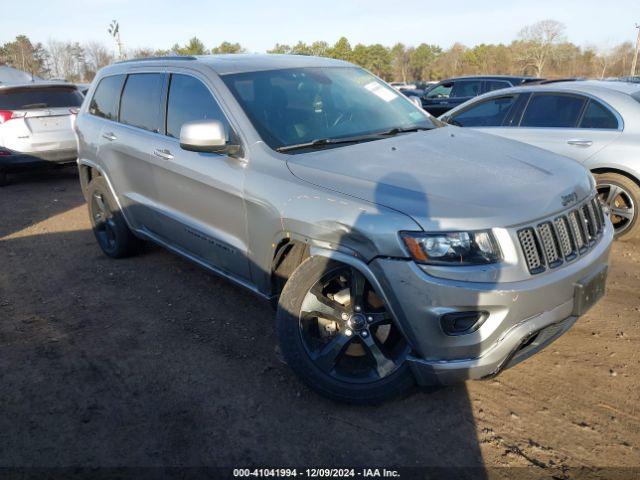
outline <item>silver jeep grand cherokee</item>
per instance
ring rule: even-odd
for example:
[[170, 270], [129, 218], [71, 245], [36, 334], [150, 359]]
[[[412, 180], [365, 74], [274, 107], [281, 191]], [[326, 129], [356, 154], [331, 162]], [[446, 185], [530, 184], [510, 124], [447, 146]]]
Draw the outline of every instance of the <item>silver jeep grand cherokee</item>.
[[282, 354], [293, 370], [316, 391], [335, 399], [354, 402], [376, 402], [419, 385], [444, 384], [494, 375], [536, 353], [563, 333], [603, 295], [613, 228], [597, 200], [593, 177], [580, 165], [535, 147], [439, 123], [372, 74], [343, 61], [299, 56], [235, 55], [200, 57], [171, 57], [125, 62], [101, 69], [76, 120], [81, 180], [97, 241], [106, 254], [117, 259], [137, 252], [143, 239], [153, 241], [247, 288], [266, 299], [277, 299], [276, 327]]

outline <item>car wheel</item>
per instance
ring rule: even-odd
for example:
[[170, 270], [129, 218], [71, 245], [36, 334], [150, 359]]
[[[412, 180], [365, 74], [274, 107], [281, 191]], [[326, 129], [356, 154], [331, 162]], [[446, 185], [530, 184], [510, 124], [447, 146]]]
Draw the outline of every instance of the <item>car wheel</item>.
[[411, 349], [382, 300], [362, 274], [356, 269], [347, 265], [321, 257], [311, 257], [303, 262], [290, 277], [283, 290], [279, 300], [277, 316], [277, 333], [281, 351], [285, 360], [298, 376], [313, 389], [321, 394], [336, 400], [358, 404], [376, 403], [408, 392], [414, 385], [414, 378], [406, 361]]
[[87, 188], [88, 209], [94, 233], [100, 247], [107, 256], [114, 258], [122, 258], [139, 253], [141, 242], [129, 229], [117, 204], [103, 177], [97, 177], [90, 182]]
[[8, 185], [9, 181], [8, 180], [8, 174], [5, 172], [0, 171], [0, 187]]
[[609, 215], [614, 226], [614, 230], [616, 239], [625, 240], [630, 240], [640, 237], [640, 223], [638, 220], [640, 209], [640, 188], [634, 181], [627, 177], [616, 173], [605, 173], [595, 175], [597, 184], [597, 189], [600, 199]]

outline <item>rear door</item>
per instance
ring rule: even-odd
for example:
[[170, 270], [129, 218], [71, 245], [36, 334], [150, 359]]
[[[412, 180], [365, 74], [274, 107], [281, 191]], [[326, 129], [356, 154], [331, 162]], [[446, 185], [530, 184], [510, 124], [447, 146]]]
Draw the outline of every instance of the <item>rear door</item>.
[[451, 109], [481, 94], [483, 86], [483, 80], [467, 79], [463, 79], [461, 80], [455, 80], [448, 102], [448, 109]]
[[219, 120], [224, 124], [230, 137], [234, 136], [230, 121], [222, 109], [206, 79], [193, 72], [174, 71], [170, 76], [166, 106], [166, 136], [155, 137], [152, 149], [157, 164], [156, 173], [156, 186], [158, 190], [158, 206], [162, 221], [162, 234], [172, 245], [210, 265], [238, 277], [250, 279], [249, 267], [243, 186], [246, 166], [243, 160], [222, 154], [193, 152], [181, 149], [179, 141], [181, 127], [185, 122], [209, 119]]
[[531, 95], [519, 119], [514, 119], [513, 128], [504, 128], [493, 130], [492, 133], [534, 145], [574, 159], [582, 163], [620, 135], [622, 126], [614, 112], [597, 100], [578, 94], [558, 92], [531, 93]]
[[[148, 70], [129, 74], [124, 78], [105, 77], [98, 86], [90, 107], [90, 111], [96, 111], [102, 92], [109, 99], [122, 87], [122, 92], [115, 107], [110, 103], [104, 107], [110, 110], [109, 118], [103, 122], [98, 153], [100, 160], [105, 166], [127, 217], [133, 227], [156, 234], [160, 232], [161, 226], [157, 212], [157, 204], [156, 171], [162, 162], [152, 154], [152, 146], [161, 135], [160, 131], [163, 125], [162, 98], [166, 77], [163, 71]], [[119, 121], [110, 120], [115, 116]], [[116, 107], [115, 113], [110, 111]]]

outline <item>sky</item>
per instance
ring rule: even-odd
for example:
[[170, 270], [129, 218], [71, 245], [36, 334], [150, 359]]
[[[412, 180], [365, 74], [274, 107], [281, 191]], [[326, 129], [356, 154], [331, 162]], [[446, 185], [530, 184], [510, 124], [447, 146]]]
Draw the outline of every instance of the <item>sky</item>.
[[583, 46], [594, 46], [605, 49], [623, 41], [635, 41], [634, 22], [640, 22], [640, 3], [636, 0], [483, 0], [456, 0], [450, 3], [439, 0], [318, 0], [314, 1], [274, 0], [263, 1], [253, 0], [82, 0], [0, 0], [1, 22], [0, 43], [12, 40], [16, 35], [25, 34], [34, 41], [46, 44], [49, 39], [76, 41], [99, 41], [115, 49], [112, 39], [107, 32], [107, 26], [113, 18], [119, 21], [122, 40], [126, 48], [147, 47], [154, 49], [169, 48], [175, 43], [185, 44], [193, 35], [199, 37], [209, 49], [222, 41], [239, 42], [250, 52], [264, 52], [277, 43], [290, 44], [323, 40], [333, 44], [340, 36], [346, 36], [351, 43], [379, 43], [390, 46], [397, 42], [412, 46], [423, 42], [448, 47], [457, 41], [469, 46], [484, 43], [509, 43], [524, 25], [550, 18], [566, 24], [566, 39]]

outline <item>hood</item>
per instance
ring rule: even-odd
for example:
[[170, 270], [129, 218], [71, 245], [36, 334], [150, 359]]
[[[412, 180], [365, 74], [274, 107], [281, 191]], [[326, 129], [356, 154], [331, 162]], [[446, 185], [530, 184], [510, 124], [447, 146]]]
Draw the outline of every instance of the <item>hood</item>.
[[309, 183], [399, 211], [411, 217], [426, 230], [463, 229], [474, 229], [511, 226], [533, 221], [571, 207], [563, 204], [562, 197], [576, 193], [578, 202], [589, 195], [593, 187], [590, 173], [575, 161], [529, 145], [482, 133], [456, 127], [445, 127], [433, 130], [401, 135], [387, 139], [289, 156], [287, 161], [290, 171], [297, 177]]

